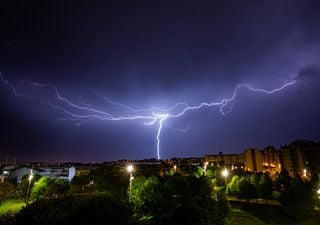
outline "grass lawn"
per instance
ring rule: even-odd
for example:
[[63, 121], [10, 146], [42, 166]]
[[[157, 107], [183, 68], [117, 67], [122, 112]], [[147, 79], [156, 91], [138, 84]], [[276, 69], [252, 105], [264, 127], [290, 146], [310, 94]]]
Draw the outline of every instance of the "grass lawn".
[[2, 202], [1, 201], [0, 208], [0, 215], [2, 215], [8, 213], [9, 211], [13, 213], [18, 212], [22, 207], [26, 205], [23, 201], [19, 200], [15, 200], [11, 199], [12, 200], [6, 200]]
[[306, 220], [300, 221], [296, 221], [288, 217], [281, 212], [279, 207], [274, 206], [270, 206], [252, 205], [253, 206], [248, 206], [237, 208], [233, 208], [232, 211], [233, 217], [232, 224], [237, 225], [320, 225], [320, 211], [315, 212], [314, 217]]

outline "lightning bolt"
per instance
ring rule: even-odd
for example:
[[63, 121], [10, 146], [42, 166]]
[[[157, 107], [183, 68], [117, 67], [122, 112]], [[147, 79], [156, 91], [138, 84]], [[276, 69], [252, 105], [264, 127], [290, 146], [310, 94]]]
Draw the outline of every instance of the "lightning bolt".
[[17, 89], [17, 87], [4, 78], [4, 76], [0, 73], [0, 80], [12, 91], [15, 96], [25, 98], [37, 100], [45, 103], [52, 109], [60, 113], [65, 117], [59, 119], [61, 120], [66, 120], [75, 122], [79, 125], [96, 119], [106, 121], [139, 121], [147, 126], [158, 125], [156, 135], [156, 150], [157, 158], [161, 159], [160, 151], [161, 143], [161, 133], [163, 126], [168, 119], [174, 119], [184, 116], [187, 112], [200, 109], [206, 107], [218, 107], [220, 115], [226, 115], [232, 111], [234, 102], [240, 89], [245, 89], [257, 93], [268, 95], [274, 94], [281, 91], [286, 88], [295, 84], [297, 80], [293, 80], [278, 87], [270, 90], [255, 88], [248, 84], [240, 84], [235, 87], [231, 96], [216, 102], [201, 102], [200, 104], [191, 106], [184, 102], [179, 102], [168, 108], [151, 107], [149, 108], [135, 108], [112, 100], [92, 89], [90, 90], [95, 96], [104, 100], [107, 105], [117, 108], [123, 111], [123, 114], [118, 112], [114, 115], [109, 111], [102, 110], [84, 101], [80, 95], [77, 103], [75, 103], [62, 96], [57, 87], [52, 85], [36, 83], [28, 80], [20, 82], [20, 87], [24, 87], [25, 85], [29, 85], [33, 87], [49, 89], [53, 92], [54, 97], [48, 98], [25, 94], [23, 91]]

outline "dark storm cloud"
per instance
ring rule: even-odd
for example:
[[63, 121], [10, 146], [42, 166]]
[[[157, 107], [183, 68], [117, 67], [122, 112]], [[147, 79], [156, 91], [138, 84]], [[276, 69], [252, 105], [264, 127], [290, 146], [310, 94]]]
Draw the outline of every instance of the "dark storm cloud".
[[298, 73], [297, 77], [296, 78], [296, 79], [300, 79], [302, 80], [306, 79], [310, 79], [318, 77], [320, 77], [320, 65], [310, 65], [303, 67]]

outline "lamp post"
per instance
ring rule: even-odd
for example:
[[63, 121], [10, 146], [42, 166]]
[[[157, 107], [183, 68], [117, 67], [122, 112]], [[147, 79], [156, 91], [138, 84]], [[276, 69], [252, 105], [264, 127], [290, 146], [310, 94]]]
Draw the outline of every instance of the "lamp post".
[[174, 173], [176, 173], [177, 167], [177, 165], [174, 165], [173, 170], [174, 168]]
[[222, 175], [225, 179], [226, 187], [226, 194], [227, 192], [227, 178], [229, 174], [229, 172], [226, 168], [222, 171]]
[[30, 173], [28, 179], [28, 186], [26, 195], [25, 202], [27, 203], [30, 190], [31, 183], [34, 176], [33, 171], [33, 169], [30, 169]]
[[134, 178], [132, 174], [134, 170], [133, 164], [132, 166], [131, 164], [127, 166], [127, 170], [129, 174], [129, 198], [131, 198], [131, 191], [132, 185], [132, 181]]
[[203, 173], [204, 171], [204, 176], [206, 176], [207, 170], [208, 162], [205, 162], [204, 164]]

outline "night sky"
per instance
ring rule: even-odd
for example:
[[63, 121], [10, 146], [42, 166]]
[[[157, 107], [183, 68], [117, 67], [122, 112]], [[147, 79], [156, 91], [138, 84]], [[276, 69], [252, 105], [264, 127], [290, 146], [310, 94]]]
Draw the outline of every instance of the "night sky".
[[[233, 111], [222, 116], [218, 107], [205, 107], [187, 112], [182, 117], [166, 119], [161, 130], [161, 158], [201, 156], [206, 154], [243, 152], [246, 147], [264, 147], [270, 145], [278, 147], [298, 139], [320, 141], [320, 1], [269, 0], [263, 1], [162, 1], [133, 1], [46, 1], [0, 1], [0, 73], [10, 83], [0, 82], [0, 162], [5, 160], [7, 155], [20, 161], [73, 161], [96, 162], [126, 158], [139, 159], [156, 157], [156, 137], [159, 121], [150, 126], [144, 125], [145, 120], [113, 121], [94, 119], [79, 125], [79, 121], [72, 120], [60, 110], [54, 109], [45, 101], [60, 105], [51, 86], [41, 87], [32, 85], [26, 80], [55, 86], [63, 97], [78, 105], [91, 106], [117, 116], [133, 116], [132, 112], [106, 102], [92, 93], [95, 91], [113, 101], [138, 109], [152, 107], [168, 108], [179, 102], [184, 102], [191, 106], [198, 105], [202, 102], [212, 102], [231, 97], [237, 84], [249, 84], [253, 87], [269, 90], [275, 89], [295, 80], [295, 84], [271, 95], [240, 89], [235, 100], [225, 108]], [[10, 85], [14, 86], [19, 93], [36, 97], [32, 99], [15, 96]]]

